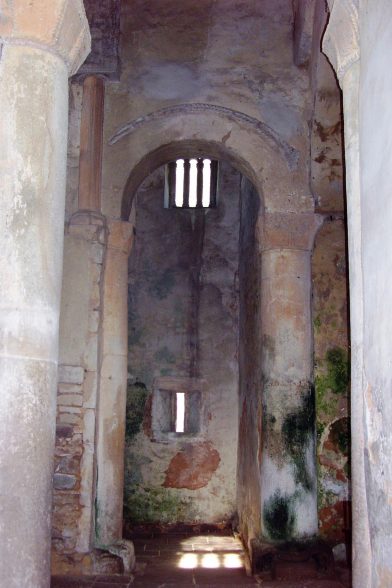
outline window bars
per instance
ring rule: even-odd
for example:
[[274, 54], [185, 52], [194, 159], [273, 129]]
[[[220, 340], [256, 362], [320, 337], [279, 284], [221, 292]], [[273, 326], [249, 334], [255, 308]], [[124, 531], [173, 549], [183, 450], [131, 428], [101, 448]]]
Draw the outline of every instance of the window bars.
[[205, 158], [193, 158], [187, 159], [183, 158], [167, 164], [166, 169], [165, 196], [165, 206], [168, 208], [180, 208], [184, 209], [203, 208], [216, 208], [217, 194], [218, 166], [218, 161]]

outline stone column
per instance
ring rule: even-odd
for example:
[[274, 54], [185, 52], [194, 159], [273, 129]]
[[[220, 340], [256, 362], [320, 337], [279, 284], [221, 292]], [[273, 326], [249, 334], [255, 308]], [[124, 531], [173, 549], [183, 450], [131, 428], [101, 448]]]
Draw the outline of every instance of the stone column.
[[81, 124], [80, 139], [79, 187], [79, 210], [101, 211], [101, 184], [102, 162], [103, 136], [104, 98], [105, 84], [104, 80], [97, 76], [91, 75], [85, 78], [83, 85], [83, 98]]
[[104, 267], [103, 298], [103, 309], [101, 339], [97, 443], [97, 486], [96, 509], [96, 538], [98, 546], [107, 546], [122, 538], [122, 519], [124, 476], [124, 453], [127, 376], [128, 332], [127, 302], [128, 294], [128, 259], [132, 243], [133, 231], [133, 224], [125, 221], [108, 221], [108, 243]]
[[311, 252], [317, 225], [314, 213], [302, 214], [266, 213], [260, 241], [262, 245], [261, 314], [263, 386], [263, 455], [261, 469], [262, 533], [267, 540], [277, 541], [306, 538], [317, 534], [317, 484], [316, 477], [314, 389], [312, 383], [311, 279]]
[[363, 365], [363, 296], [362, 253], [362, 230], [360, 174], [359, 127], [359, 99], [360, 65], [358, 8], [356, 0], [345, 0], [341, 2], [336, 0], [334, 4], [330, 2], [331, 12], [330, 19], [323, 40], [323, 50], [336, 71], [343, 93], [345, 155], [346, 175], [348, 247], [349, 261], [350, 323], [351, 357], [351, 481], [352, 503], [352, 542], [353, 586], [364, 588], [371, 586], [371, 553], [365, 473], [364, 450], [365, 435], [364, 430]]
[[50, 585], [50, 565], [51, 508], [57, 369], [59, 308], [61, 279], [68, 109], [68, 75], [75, 72], [88, 53], [90, 39], [82, 1], [48, 0], [39, 2], [11, 1], [0, 0], [0, 101], [2, 112], [0, 119], [0, 162], [1, 192], [0, 232], [1, 238], [0, 275], [0, 551], [0, 583], [9, 588], [40, 588]]

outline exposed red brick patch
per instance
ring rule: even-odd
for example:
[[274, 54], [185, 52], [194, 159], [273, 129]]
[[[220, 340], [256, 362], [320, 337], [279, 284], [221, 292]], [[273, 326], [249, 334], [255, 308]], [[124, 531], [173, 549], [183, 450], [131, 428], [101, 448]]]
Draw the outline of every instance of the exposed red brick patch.
[[172, 459], [166, 471], [166, 477], [163, 486], [174, 488], [186, 488], [191, 490], [195, 490], [206, 486], [214, 473], [218, 467], [221, 460], [218, 451], [212, 447], [211, 441], [192, 444], [186, 444], [181, 451], [176, 454]]
[[339, 501], [333, 505], [319, 509], [319, 530], [321, 535], [325, 538], [336, 543], [338, 543], [346, 540], [346, 536], [351, 527], [350, 514], [350, 504], [346, 501]]

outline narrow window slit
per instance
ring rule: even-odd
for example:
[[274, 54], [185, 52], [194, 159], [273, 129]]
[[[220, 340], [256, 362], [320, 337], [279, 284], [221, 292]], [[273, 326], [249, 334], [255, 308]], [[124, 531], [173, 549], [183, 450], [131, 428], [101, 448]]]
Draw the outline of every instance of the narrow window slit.
[[203, 178], [202, 201], [202, 207], [209, 207], [211, 203], [210, 195], [211, 191], [211, 160], [205, 158], [203, 169]]
[[[180, 159], [176, 162], [175, 185], [175, 206], [180, 207], [184, 205], [184, 159]], [[169, 182], [172, 177], [173, 176], [169, 175]], [[171, 188], [169, 185], [169, 194]]]
[[189, 196], [189, 207], [196, 208], [197, 200], [197, 159], [190, 159], [190, 173]]
[[185, 427], [185, 393], [181, 392], [176, 392], [176, 416], [175, 431], [178, 433], [184, 433]]

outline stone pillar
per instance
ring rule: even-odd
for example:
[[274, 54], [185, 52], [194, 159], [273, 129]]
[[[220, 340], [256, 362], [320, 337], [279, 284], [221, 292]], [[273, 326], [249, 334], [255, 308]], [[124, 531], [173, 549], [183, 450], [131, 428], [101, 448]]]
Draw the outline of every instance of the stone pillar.
[[365, 473], [364, 450], [365, 435], [364, 430], [363, 365], [363, 298], [362, 251], [362, 234], [359, 137], [359, 100], [360, 66], [358, 8], [356, 1], [345, 0], [331, 3], [331, 15], [323, 40], [323, 50], [336, 71], [343, 93], [345, 155], [346, 175], [348, 247], [349, 259], [350, 325], [351, 355], [351, 481], [352, 503], [352, 546], [353, 586], [364, 588], [371, 586], [371, 553]]
[[96, 509], [96, 538], [98, 546], [107, 546], [122, 538], [122, 518], [123, 502], [125, 423], [127, 378], [128, 332], [127, 302], [128, 294], [128, 259], [132, 243], [133, 231], [133, 224], [125, 221], [109, 221], [108, 226], [109, 231], [107, 251], [104, 266], [103, 291], [103, 311], [101, 337], [97, 445], [97, 486]]
[[82, 1], [49, 0], [38, 2], [6, 1], [0, 1], [0, 101], [2, 112], [0, 119], [1, 204], [0, 223], [1, 245], [0, 268], [0, 504], [0, 576], [2, 585], [12, 588], [39, 588], [49, 586], [50, 533], [57, 369], [59, 310], [61, 281], [68, 108], [68, 76], [76, 71], [89, 49], [89, 32]]
[[311, 252], [317, 225], [314, 213], [304, 214], [266, 213], [260, 241], [262, 245], [261, 313], [263, 388], [263, 455], [261, 467], [262, 532], [266, 540], [275, 541], [306, 538], [317, 534], [317, 493], [315, 439], [315, 409], [312, 376], [311, 287]]
[[79, 188], [79, 210], [101, 211], [101, 183], [102, 161], [103, 137], [104, 99], [105, 84], [104, 80], [97, 76], [91, 75], [85, 78], [83, 85], [83, 97], [80, 138]]

